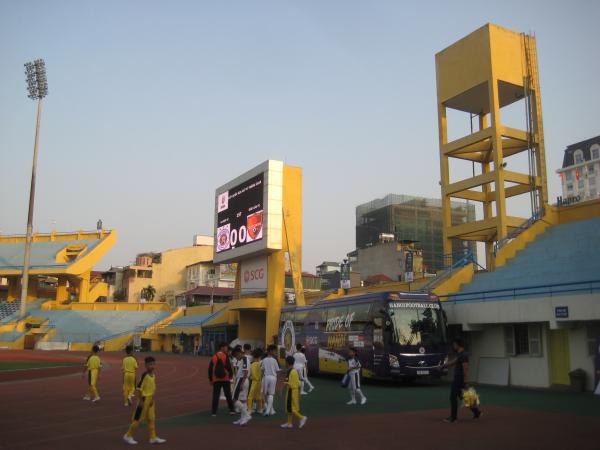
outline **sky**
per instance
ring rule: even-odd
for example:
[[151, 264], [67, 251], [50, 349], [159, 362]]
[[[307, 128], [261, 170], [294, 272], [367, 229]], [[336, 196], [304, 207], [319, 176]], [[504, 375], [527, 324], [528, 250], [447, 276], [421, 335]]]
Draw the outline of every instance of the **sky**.
[[[194, 234], [213, 234], [214, 189], [267, 159], [278, 159], [304, 169], [303, 268], [311, 272], [322, 260], [339, 260], [354, 248], [355, 206], [390, 193], [440, 197], [434, 54], [488, 22], [537, 36], [550, 198], [560, 195], [559, 169], [565, 146], [600, 134], [599, 41], [600, 1], [407, 2], [395, 1], [189, 1], [107, 0], [103, 2], [0, 0], [0, 234], [25, 233], [35, 119], [35, 103], [27, 98], [23, 63], [40, 57], [46, 60], [49, 88], [43, 107], [33, 231], [95, 229], [97, 219], [119, 232], [118, 242], [100, 264], [100, 268], [131, 263], [137, 253], [191, 245]], [[515, 215], [530, 216], [527, 198], [512, 205]], [[460, 167], [454, 173], [468, 173], [470, 167]]]

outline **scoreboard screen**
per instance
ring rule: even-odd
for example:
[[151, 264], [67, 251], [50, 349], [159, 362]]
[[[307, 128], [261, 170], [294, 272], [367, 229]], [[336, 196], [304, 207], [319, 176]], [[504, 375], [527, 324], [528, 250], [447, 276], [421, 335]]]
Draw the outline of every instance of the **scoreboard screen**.
[[217, 208], [216, 253], [226, 252], [263, 239], [263, 217], [264, 211], [263, 207], [264, 189], [264, 173], [260, 173], [246, 181], [222, 193], [217, 196]]

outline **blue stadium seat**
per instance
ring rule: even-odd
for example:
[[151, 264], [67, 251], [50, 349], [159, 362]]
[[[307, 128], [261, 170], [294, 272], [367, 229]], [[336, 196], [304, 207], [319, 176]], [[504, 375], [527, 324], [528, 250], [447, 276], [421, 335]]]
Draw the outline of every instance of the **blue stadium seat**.
[[[600, 280], [600, 218], [595, 218], [587, 220], [552, 227], [521, 251], [504, 266], [500, 267], [494, 272], [476, 274], [472, 282], [462, 287], [460, 294], [460, 299], [467, 299], [463, 294], [504, 289], [515, 289], [530, 286], [556, 285], [562, 283], [573, 283], [596, 280]], [[527, 296], [541, 295], [544, 289], [532, 289]]]
[[94, 342], [104, 340], [110, 337], [123, 333], [133, 332], [142, 328], [146, 328], [167, 317], [170, 312], [160, 311], [79, 311], [69, 310], [61, 311], [43, 310], [39, 309], [31, 311], [31, 316], [35, 318], [44, 318], [48, 320], [48, 325], [57, 331], [49, 340], [53, 342]]

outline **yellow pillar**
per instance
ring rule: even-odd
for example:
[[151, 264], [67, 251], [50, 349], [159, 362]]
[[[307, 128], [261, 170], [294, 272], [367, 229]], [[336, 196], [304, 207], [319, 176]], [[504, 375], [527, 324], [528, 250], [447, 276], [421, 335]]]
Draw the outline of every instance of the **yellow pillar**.
[[498, 86], [498, 80], [491, 75], [488, 87], [491, 113], [492, 140], [492, 154], [494, 165], [495, 202], [496, 210], [496, 233], [495, 240], [499, 240], [507, 236], [507, 222], [504, 169], [503, 167], [504, 161], [502, 143], [500, 113]]
[[27, 301], [30, 301], [38, 299], [38, 286], [39, 280], [37, 276], [32, 276], [30, 275], [28, 282]]
[[268, 345], [274, 342], [278, 334], [280, 314], [284, 299], [285, 277], [285, 252], [281, 250], [273, 253], [268, 256], [267, 304], [266, 319], [265, 344]]
[[67, 279], [62, 277], [59, 277], [56, 291], [56, 295], [55, 299], [57, 303], [61, 303], [67, 300], [68, 300], [69, 296], [67, 288]]
[[89, 302], [90, 277], [90, 271], [87, 271], [79, 276], [79, 303], [85, 303]]
[[14, 301], [20, 298], [21, 286], [21, 279], [18, 277], [9, 277], [8, 280], [8, 286], [7, 301]]
[[302, 170], [297, 167], [284, 166], [283, 199], [283, 245], [289, 256], [290, 264], [295, 295], [295, 300], [297, 306], [305, 306], [304, 291], [302, 277]]
[[[441, 152], [440, 157], [440, 180], [441, 192], [443, 229], [443, 249], [444, 255], [452, 255], [452, 241], [448, 237], [448, 229], [451, 224], [451, 198], [446, 192], [446, 187], [449, 183], [449, 158]], [[442, 103], [438, 103], [439, 140], [440, 149], [448, 142], [447, 129], [447, 115], [446, 108]], [[453, 262], [450, 258], [450, 265]]]

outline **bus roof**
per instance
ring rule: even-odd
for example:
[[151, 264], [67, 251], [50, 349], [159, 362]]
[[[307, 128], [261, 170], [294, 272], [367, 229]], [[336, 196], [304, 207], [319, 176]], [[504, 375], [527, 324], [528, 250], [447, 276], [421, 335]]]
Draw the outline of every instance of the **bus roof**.
[[336, 306], [352, 304], [375, 300], [386, 301], [412, 301], [417, 300], [427, 302], [436, 302], [439, 300], [436, 296], [426, 293], [413, 292], [391, 291], [382, 291], [380, 292], [370, 292], [363, 294], [346, 296], [329, 300], [320, 300], [310, 305], [298, 307], [294, 306], [284, 306], [281, 311], [306, 310], [313, 308], [320, 307]]

